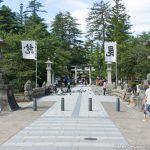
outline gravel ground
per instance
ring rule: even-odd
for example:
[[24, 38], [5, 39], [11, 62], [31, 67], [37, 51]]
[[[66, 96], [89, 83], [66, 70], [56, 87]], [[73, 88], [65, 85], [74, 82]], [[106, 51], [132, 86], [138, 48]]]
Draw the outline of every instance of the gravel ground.
[[[128, 107], [129, 106], [125, 103], [121, 102], [120, 111], [121, 112], [116, 112], [116, 104], [113, 102], [103, 102], [102, 104], [108, 113], [110, 117], [116, 126], [117, 126], [133, 149], [134, 150], [150, 150], [150, 119], [149, 117], [147, 122], [143, 122], [143, 113], [142, 111], [140, 112], [132, 108]], [[96, 91], [95, 95], [96, 94], [102, 94], [101, 87], [99, 87], [92, 85], [94, 86], [91, 86], [94, 92]], [[126, 150], [130, 150], [129, 148], [127, 149], [126, 147]]]
[[[112, 102], [108, 103], [102, 103], [104, 107], [108, 113], [110, 117], [115, 124], [120, 130], [124, 136], [127, 140], [130, 145], [135, 146], [133, 145], [140, 146], [142, 147], [140, 149], [136, 148], [139, 150], [146, 150], [150, 150], [150, 121], [145, 122], [141, 121], [143, 120], [143, 112], [139, 112], [131, 108], [130, 108], [123, 104], [121, 104], [121, 110], [120, 112], [116, 112], [115, 109], [115, 103], [111, 103]], [[145, 149], [144, 149], [144, 145], [145, 145]], [[147, 149], [146, 147], [147, 145]]]
[[20, 103], [19, 106], [26, 106], [17, 111], [3, 112], [0, 113], [0, 144], [4, 143], [6, 141], [11, 137], [24, 128], [29, 125], [40, 116], [49, 108], [56, 102], [38, 102], [38, 107], [37, 111], [33, 111], [33, 109], [32, 104], [28, 103], [31, 105], [27, 106], [27, 103]]

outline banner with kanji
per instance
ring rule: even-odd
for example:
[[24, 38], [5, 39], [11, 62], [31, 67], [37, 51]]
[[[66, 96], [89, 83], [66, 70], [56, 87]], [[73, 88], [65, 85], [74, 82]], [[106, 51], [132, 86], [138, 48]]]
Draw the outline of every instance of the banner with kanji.
[[116, 42], [106, 42], [104, 43], [105, 55], [105, 62], [116, 62], [116, 57], [117, 53], [116, 55], [117, 51], [116, 46]]
[[37, 46], [35, 41], [21, 41], [22, 45], [22, 50], [23, 58], [26, 59], [35, 59], [36, 61], [37, 57]]

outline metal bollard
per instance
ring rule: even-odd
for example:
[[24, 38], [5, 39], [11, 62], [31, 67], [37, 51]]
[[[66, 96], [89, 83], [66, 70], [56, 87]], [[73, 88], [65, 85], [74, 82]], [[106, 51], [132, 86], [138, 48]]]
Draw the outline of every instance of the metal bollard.
[[89, 103], [88, 110], [91, 111], [92, 111], [92, 98], [89, 98]]
[[61, 111], [64, 111], [64, 98], [61, 98]]
[[33, 110], [36, 111], [37, 111], [37, 102], [36, 98], [33, 98]]
[[118, 97], [116, 100], [116, 111], [119, 112], [120, 112], [120, 99]]

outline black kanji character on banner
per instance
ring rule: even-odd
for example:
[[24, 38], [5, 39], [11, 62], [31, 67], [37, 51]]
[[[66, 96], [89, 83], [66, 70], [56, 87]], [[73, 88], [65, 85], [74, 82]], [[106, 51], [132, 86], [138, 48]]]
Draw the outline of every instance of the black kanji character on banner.
[[107, 51], [106, 56], [114, 56], [114, 51], [113, 46], [108, 46], [108, 53]]
[[33, 53], [32, 54], [34, 53], [33, 48], [35, 48], [31, 45], [33, 44], [28, 44], [30, 45], [26, 44], [26, 46], [23, 48], [26, 49], [25, 52], [27, 54]]

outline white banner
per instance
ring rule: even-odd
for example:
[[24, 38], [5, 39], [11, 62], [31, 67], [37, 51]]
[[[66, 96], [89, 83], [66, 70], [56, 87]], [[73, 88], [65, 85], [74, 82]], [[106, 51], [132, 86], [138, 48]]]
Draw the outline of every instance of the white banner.
[[116, 42], [106, 42], [104, 43], [105, 53], [105, 62], [116, 62], [116, 54], [117, 56], [116, 52], [117, 54]]
[[36, 61], [37, 57], [37, 46], [35, 41], [21, 41], [22, 45], [22, 50], [23, 58], [26, 59], [35, 59]]

